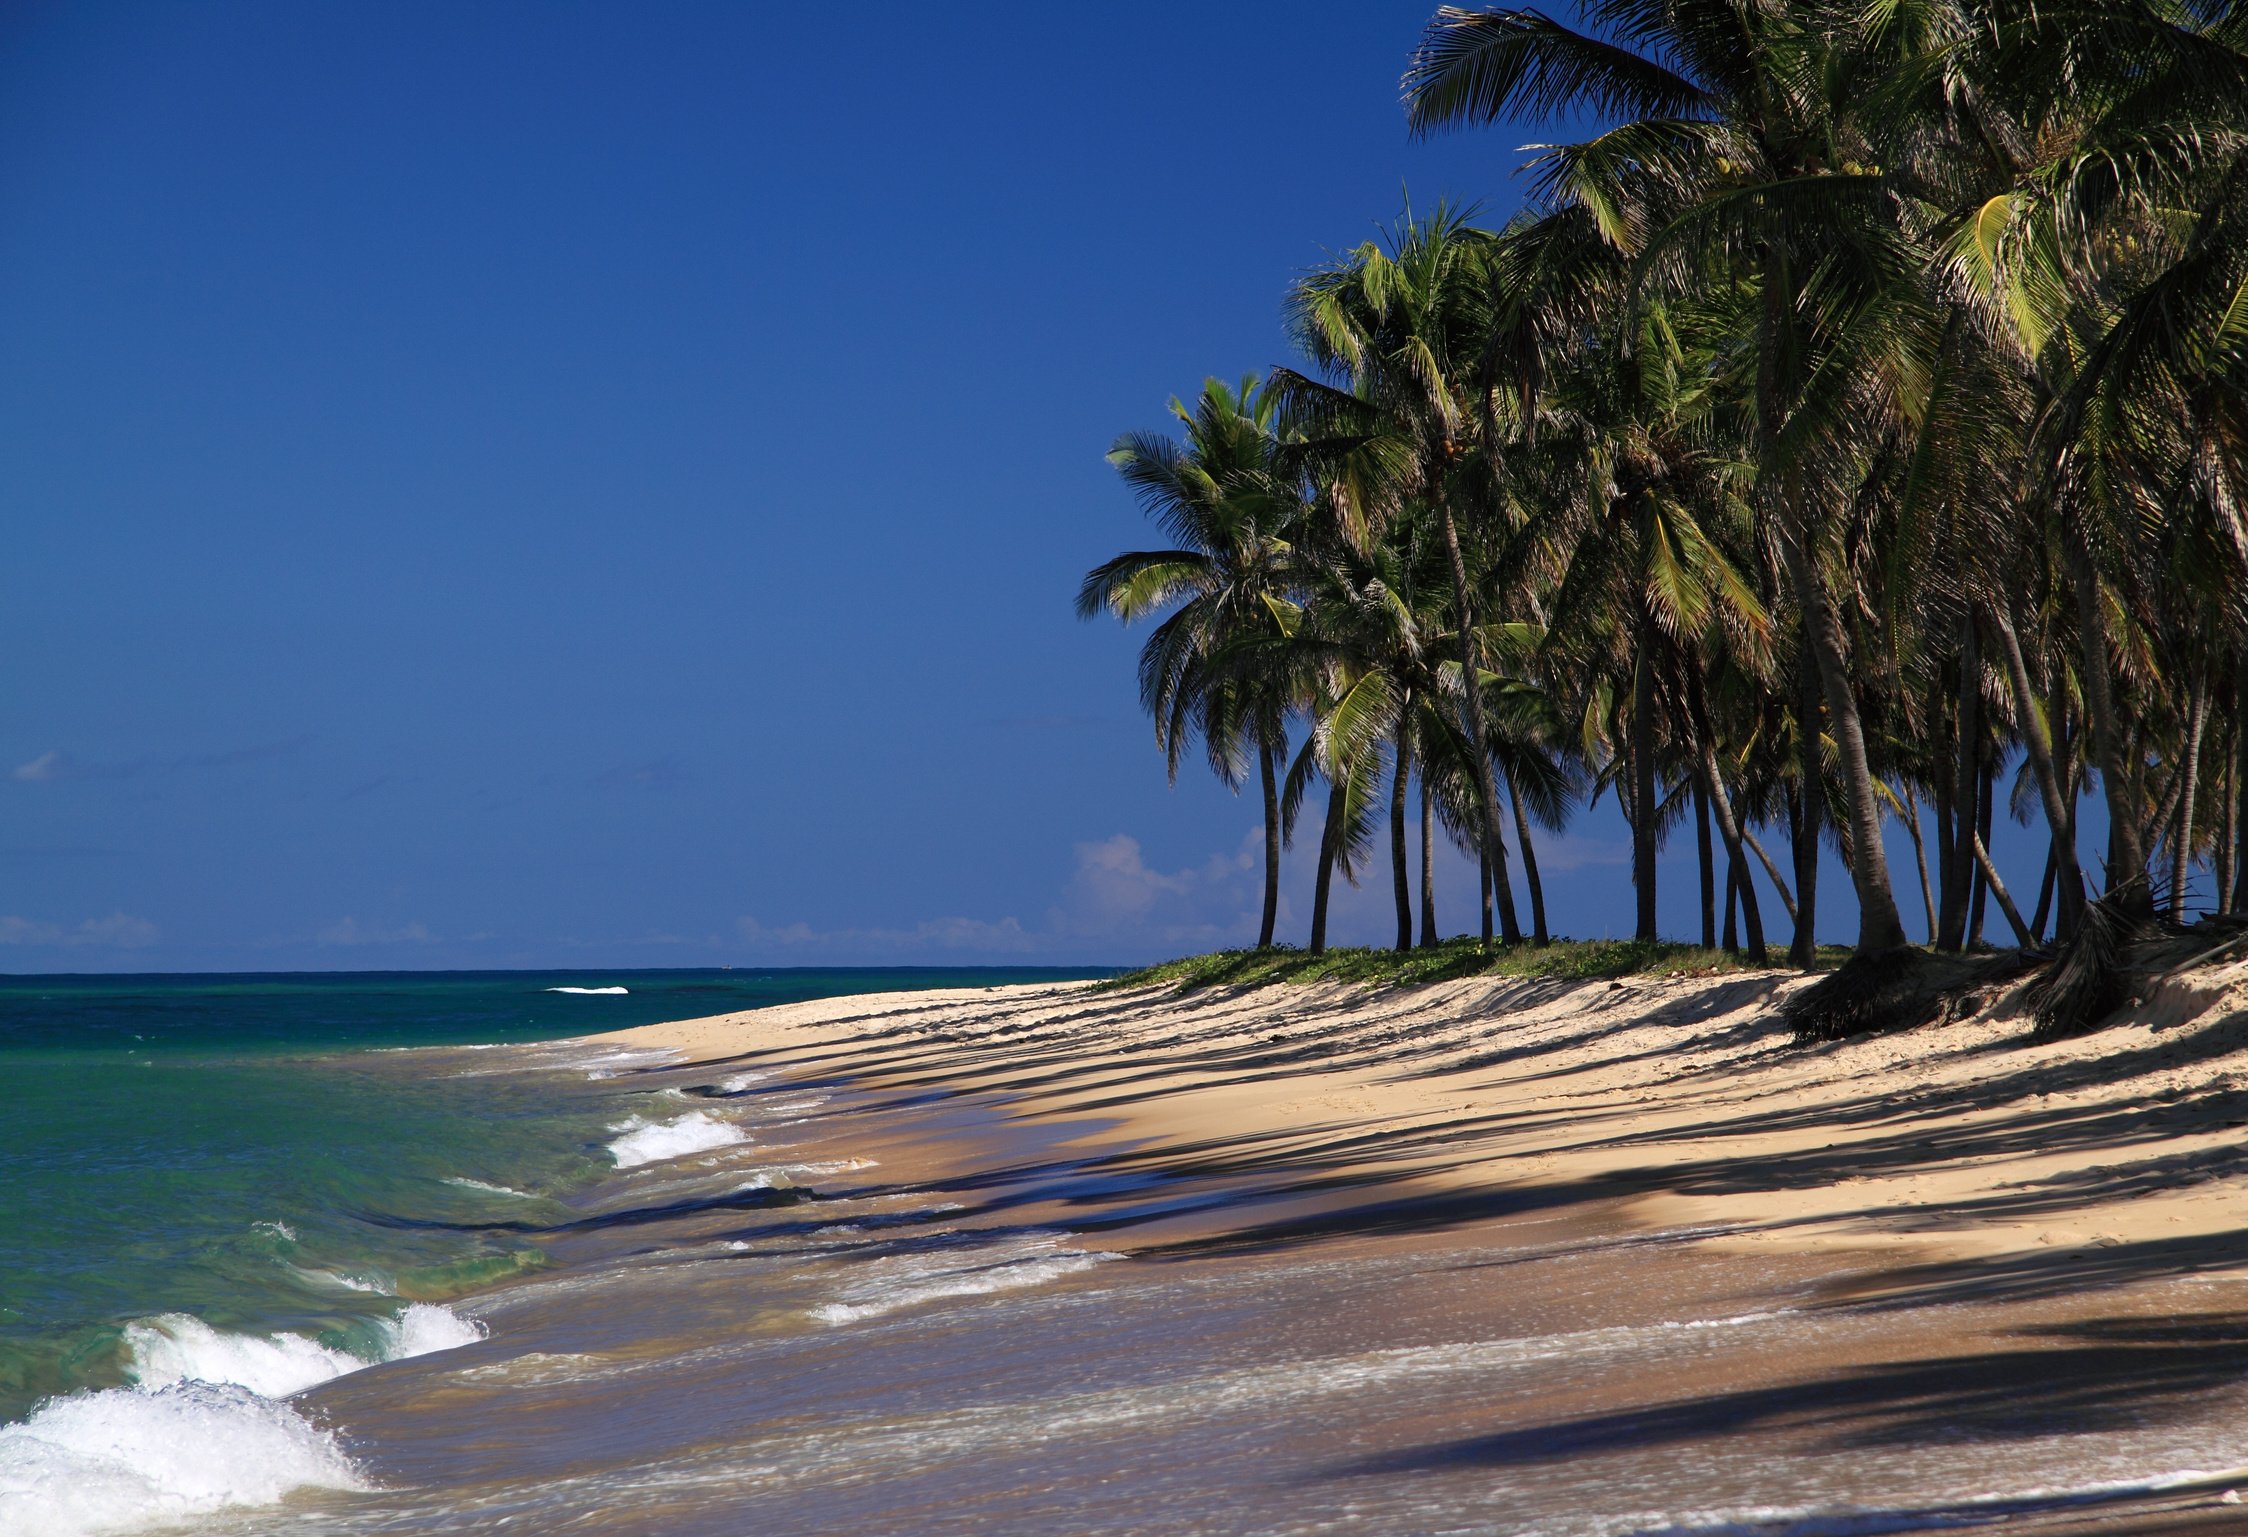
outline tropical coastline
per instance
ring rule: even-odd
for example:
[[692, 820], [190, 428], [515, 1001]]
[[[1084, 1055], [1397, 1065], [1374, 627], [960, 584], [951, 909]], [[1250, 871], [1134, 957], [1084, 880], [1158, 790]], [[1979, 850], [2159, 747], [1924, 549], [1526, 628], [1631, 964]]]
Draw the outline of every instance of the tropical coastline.
[[1378, 7], [987, 19], [919, 8], [844, 27], [801, 7], [241, 11], [224, 2], [126, 22], [98, 4], [39, 9], [11, 34], [10, 354], [29, 363], [0, 489], [37, 518], [6, 616], [40, 647], [11, 711], [0, 976], [0, 1537], [1471, 1537], [1843, 1537], [1947, 1529], [2153, 1537], [2248, 1528], [2248, 11], [2228, 0], [1616, 0], [1383, 17]]

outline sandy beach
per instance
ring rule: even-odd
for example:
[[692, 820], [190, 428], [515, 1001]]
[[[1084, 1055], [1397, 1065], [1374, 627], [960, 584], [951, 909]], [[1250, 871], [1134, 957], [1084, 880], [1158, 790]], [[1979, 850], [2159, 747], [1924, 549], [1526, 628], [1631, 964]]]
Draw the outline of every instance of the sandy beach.
[[[1583, 982], [1479, 981], [1390, 989], [1325, 984], [1195, 992], [1072, 984], [853, 997], [645, 1027], [605, 1039], [679, 1054], [665, 1071], [746, 1070], [847, 1096], [806, 1134], [879, 1165], [890, 1190], [945, 1197], [953, 1224], [1067, 1233], [1072, 1249], [1199, 1264], [1325, 1255], [1346, 1266], [1405, 1264], [1420, 1280], [1394, 1297], [1396, 1335], [1521, 1321], [1545, 1294], [1491, 1255], [1611, 1252], [1569, 1285], [1577, 1330], [1721, 1325], [1782, 1315], [1818, 1320], [1747, 1349], [1707, 1352], [1591, 1390], [1565, 1382], [1469, 1408], [1431, 1394], [1417, 1418], [1412, 1393], [1393, 1393], [1382, 1434], [1359, 1436], [1367, 1468], [1427, 1475], [1621, 1456], [1663, 1439], [1763, 1448], [1718, 1506], [1773, 1512], [1771, 1531], [1830, 1531], [1804, 1511], [1852, 1510], [1850, 1531], [2001, 1522], [2011, 1530], [2248, 1530], [2233, 1487], [2248, 1484], [2235, 1384], [2248, 1368], [2248, 1320], [2230, 1283], [2248, 1279], [2248, 1161], [2238, 1130], [2248, 1119], [2248, 964], [2168, 980], [2128, 1018], [2090, 1037], [2032, 1047], [2018, 1006], [2001, 995], [1973, 1019], [1899, 1035], [1807, 1049], [1795, 1046], [1772, 1005], [1803, 980], [1781, 972]], [[1789, 1461], [1927, 1444], [1997, 1447], [1983, 1485], [1924, 1490], [1924, 1507], [1843, 1475], [1820, 1490]], [[2039, 1473], [2038, 1454], [2131, 1427], [2197, 1424], [2193, 1466], [2141, 1467], [2119, 1453]], [[1275, 1314], [1318, 1304], [1296, 1285], [1272, 1288]]]
[[1081, 1122], [1112, 1163], [1188, 1178], [1223, 1171], [1242, 1222], [1285, 1223], [1300, 1206], [1347, 1227], [1447, 1226], [1494, 1214], [1595, 1204], [1638, 1226], [1706, 1229], [1706, 1242], [1757, 1249], [1877, 1252], [1899, 1286], [1933, 1284], [1937, 1273], [2021, 1284], [2097, 1284], [2144, 1266], [2223, 1266], [2248, 1257], [2236, 1236], [2248, 1215], [2248, 1016], [2248, 962], [2175, 978], [2123, 1021], [2088, 1038], [2030, 1046], [2023, 1013], [2003, 997], [1976, 1018], [1890, 1037], [1797, 1048], [1772, 1005], [1804, 981], [1785, 973], [1591, 982], [1455, 982], [1407, 990], [1322, 984], [1194, 993], [1059, 986], [839, 999], [645, 1027], [610, 1039], [882, 1086], [987, 1096], [1010, 1116]]

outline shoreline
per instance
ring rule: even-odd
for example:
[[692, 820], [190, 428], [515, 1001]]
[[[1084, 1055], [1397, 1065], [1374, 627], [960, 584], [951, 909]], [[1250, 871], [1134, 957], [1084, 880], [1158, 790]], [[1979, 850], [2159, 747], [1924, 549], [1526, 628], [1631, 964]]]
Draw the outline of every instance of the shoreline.
[[1228, 1204], [1263, 1226], [1322, 1213], [1333, 1232], [1425, 1223], [1451, 1227], [1532, 1209], [1603, 1208], [1636, 1227], [1702, 1230], [1706, 1243], [1753, 1252], [1853, 1252], [1876, 1265], [1884, 1288], [2088, 1285], [2248, 1263], [2248, 1155], [2236, 1147], [2248, 1104], [2247, 961], [2174, 978], [2119, 1023], [2086, 1038], [2029, 1046], [2026, 1018], [2004, 998], [1975, 1019], [1826, 1046], [1796, 1047], [1771, 1006], [1805, 980], [1785, 971], [1595, 982], [1470, 980], [1399, 989], [1328, 983], [1186, 993], [1067, 984], [858, 996], [641, 1027], [593, 1038], [680, 1051], [686, 1063], [733, 1059], [795, 1074], [842, 1074], [871, 1087], [987, 1097], [1012, 1117], [1089, 1122], [1087, 1149], [1118, 1168], [1189, 1185], [1225, 1174]]

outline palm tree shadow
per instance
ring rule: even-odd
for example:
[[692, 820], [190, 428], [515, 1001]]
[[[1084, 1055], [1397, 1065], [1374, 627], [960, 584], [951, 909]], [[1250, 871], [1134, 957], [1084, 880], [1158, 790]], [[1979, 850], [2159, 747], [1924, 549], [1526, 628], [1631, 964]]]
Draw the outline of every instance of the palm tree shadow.
[[1723, 1391], [1394, 1450], [1329, 1466], [1319, 1477], [1344, 1478], [1457, 1469], [1495, 1469], [1604, 1456], [1718, 1437], [1765, 1432], [1813, 1439], [1823, 1451], [1920, 1446], [1971, 1440], [2000, 1443], [2162, 1424], [2194, 1412], [2198, 1395], [2237, 1383], [2248, 1370], [2248, 1314], [2233, 1312], [2178, 1325], [2124, 1318], [2022, 1332], [2065, 1343], [1879, 1364], [1774, 1386]]

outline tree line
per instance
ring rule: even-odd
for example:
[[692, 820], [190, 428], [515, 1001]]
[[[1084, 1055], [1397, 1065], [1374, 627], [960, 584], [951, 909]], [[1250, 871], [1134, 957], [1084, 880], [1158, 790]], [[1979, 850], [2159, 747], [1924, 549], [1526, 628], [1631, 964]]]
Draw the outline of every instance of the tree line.
[[[1835, 850], [1855, 889], [1860, 961], [1902, 953], [1909, 942], [1884, 828], [1901, 824], [1915, 856], [1902, 885], [1939, 952], [1994, 937], [2083, 948], [2199, 908], [2248, 911], [2248, 395], [2248, 16], [2219, 0], [1587, 0], [1573, 19], [1530, 9], [1438, 12], [1403, 76], [1405, 116], [1415, 134], [1499, 125], [1583, 133], [1532, 153], [1525, 210], [1497, 229], [1440, 205], [1299, 279], [1284, 304], [1299, 362], [1174, 403], [1176, 433], [1127, 433], [1110, 455], [1170, 544], [1113, 558], [1084, 578], [1079, 612], [1152, 619], [1138, 682], [1173, 774], [1196, 745], [1229, 785], [1256, 778], [1266, 825], [1262, 947], [1274, 941], [1279, 853], [1310, 806], [1319, 843], [1310, 945], [1323, 947], [1331, 879], [1390, 864], [1400, 949], [1436, 937], [1428, 859], [1439, 835], [1478, 858], [1486, 941], [1548, 937], [1535, 846], [1582, 804], [1611, 794], [1630, 828], [1638, 937], [1655, 938], [1656, 853], [1674, 832], [1696, 840], [1703, 940], [1763, 957], [1783, 915], [1793, 964], [1812, 963], [1821, 847]], [[1998, 815], [2046, 832], [2036, 888], [2010, 889], [1988, 853]], [[2078, 811], [2097, 795], [2105, 842], [2086, 858]]]

